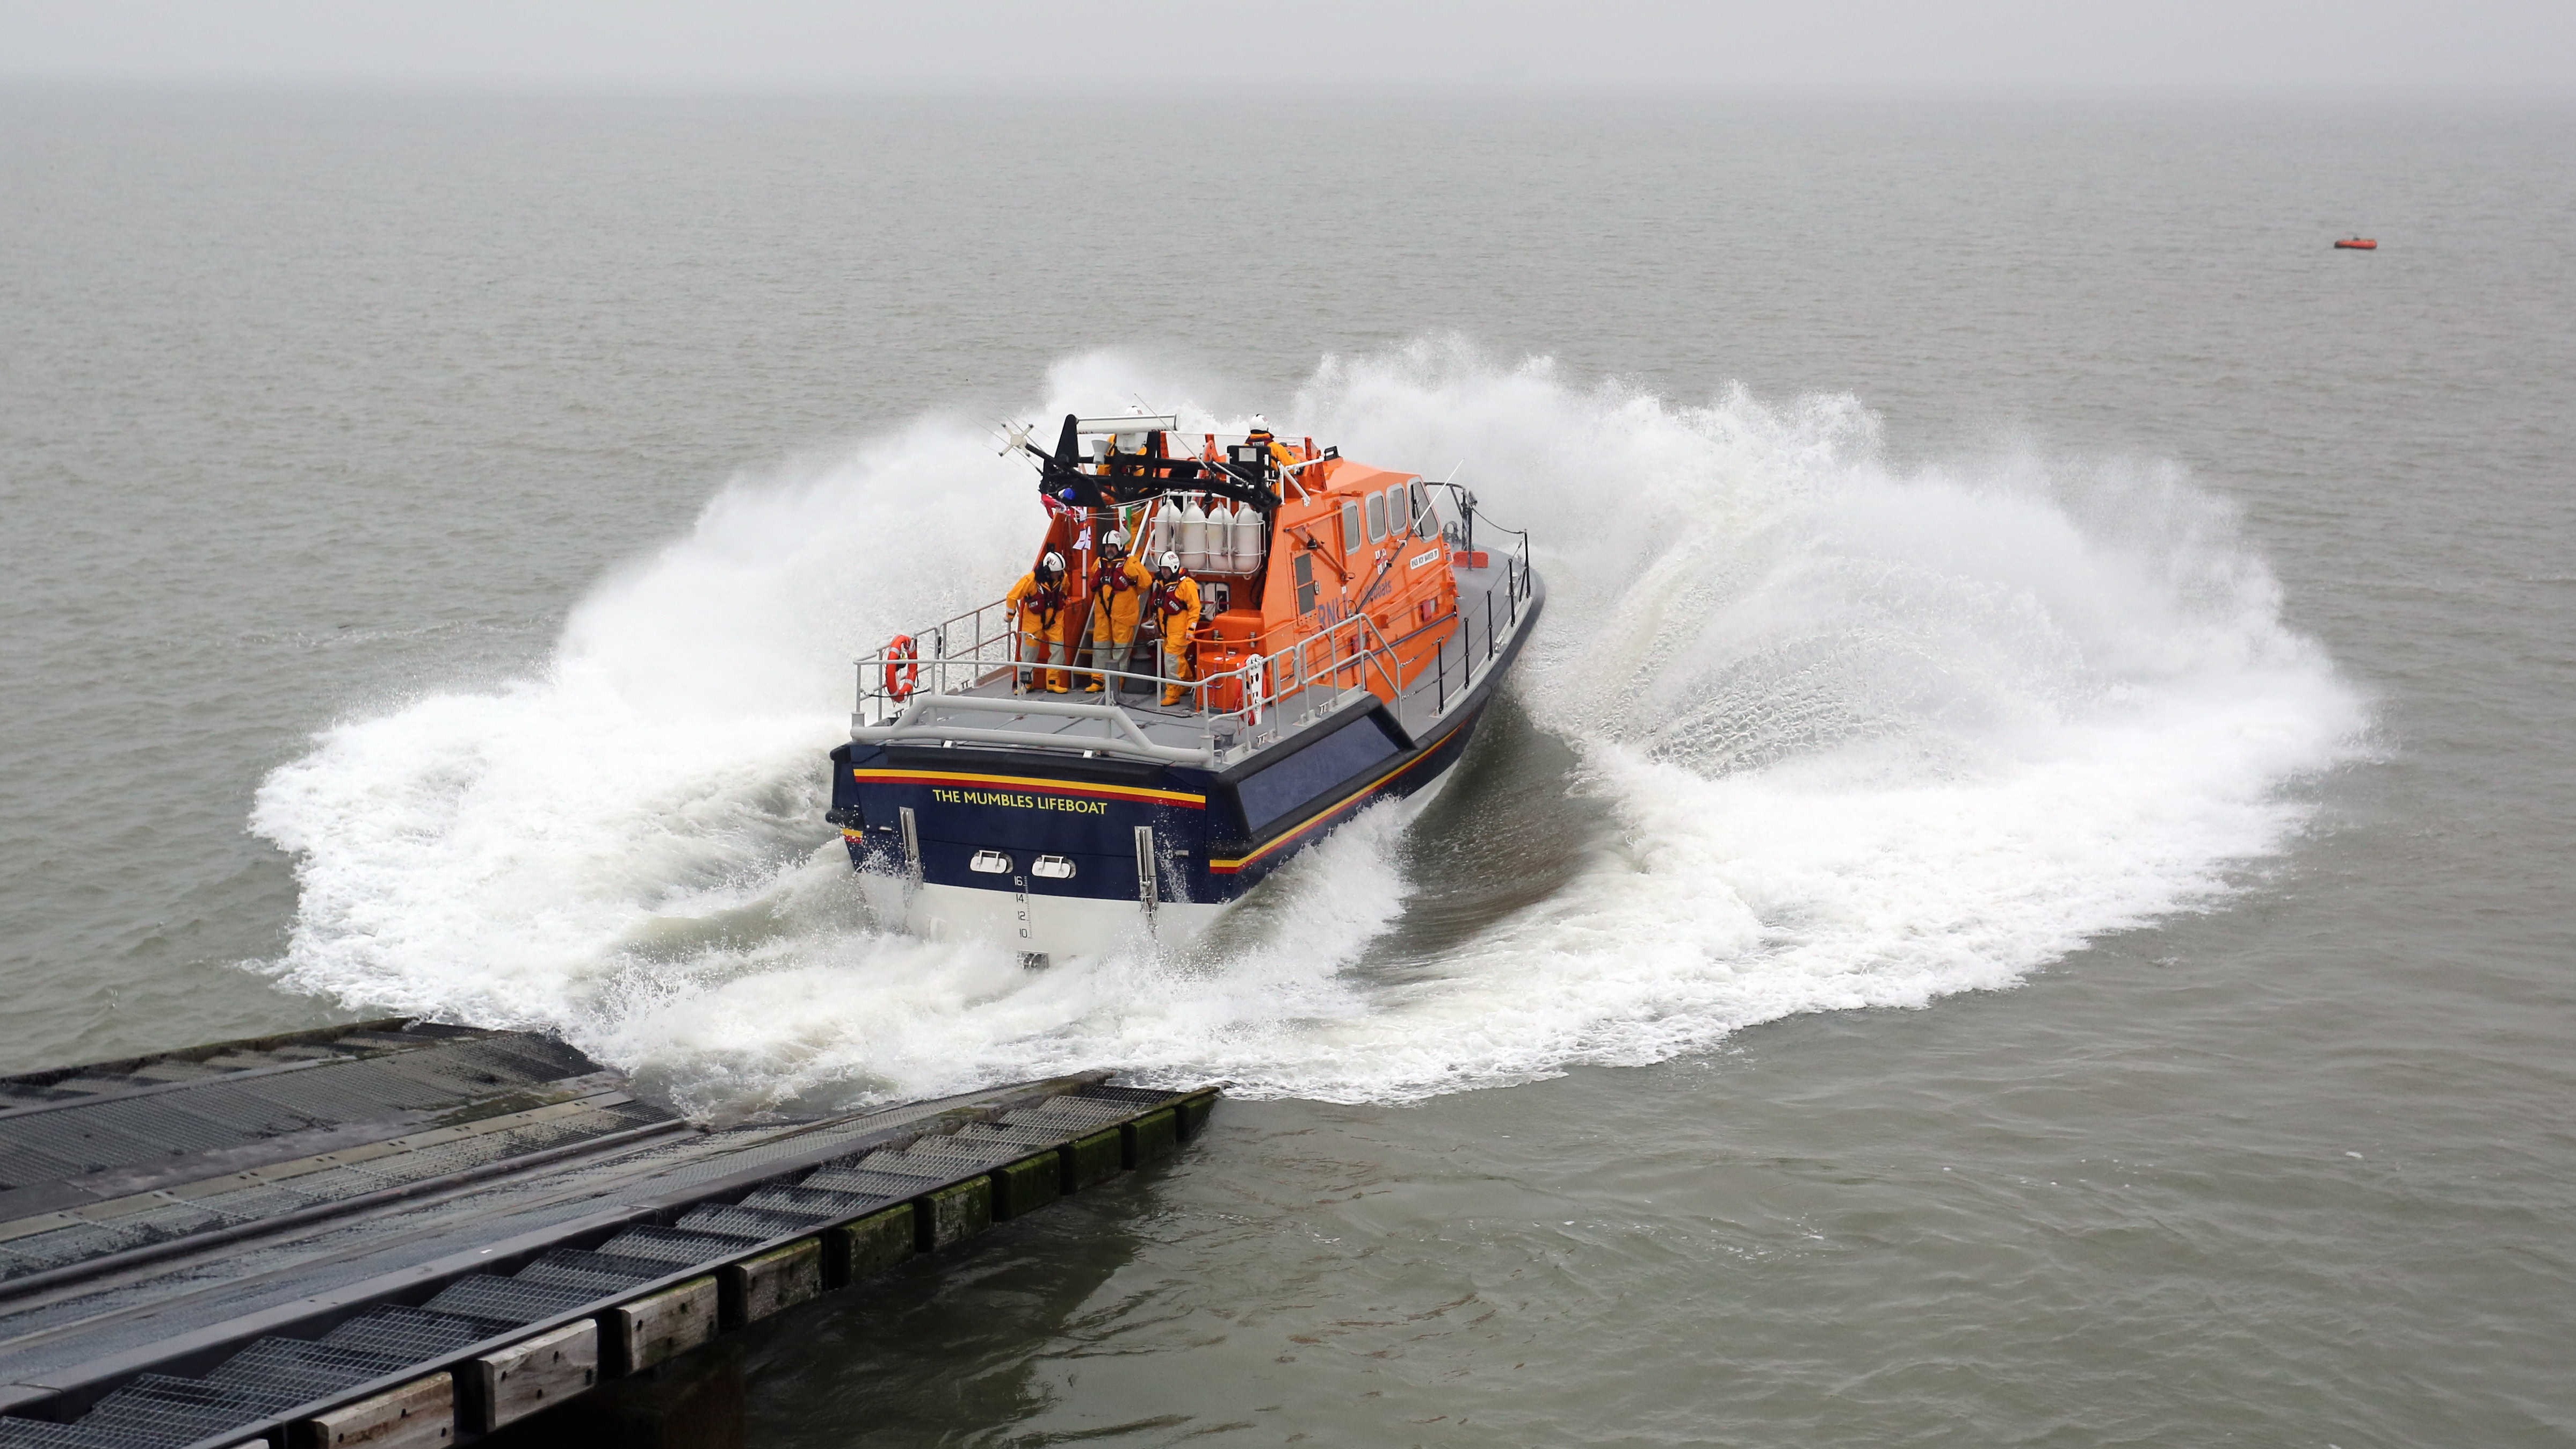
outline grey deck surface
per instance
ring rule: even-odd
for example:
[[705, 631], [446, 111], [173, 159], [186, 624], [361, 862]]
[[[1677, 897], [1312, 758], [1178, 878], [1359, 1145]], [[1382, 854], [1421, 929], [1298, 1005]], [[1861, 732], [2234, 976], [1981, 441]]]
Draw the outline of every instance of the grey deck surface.
[[[1003, 671], [968, 688], [937, 698], [926, 706], [917, 722], [924, 726], [948, 725], [960, 728], [994, 729], [1047, 737], [1046, 743], [1079, 748], [1082, 740], [1121, 737], [1109, 720], [1024, 712], [1011, 707], [1024, 693], [1013, 688], [1011, 671]], [[1162, 707], [1160, 686], [1143, 690], [1130, 680], [1115, 700], [1138, 724], [1147, 738], [1159, 745], [1195, 749], [1206, 744], [1207, 725], [1188, 704]], [[1110, 694], [1085, 692], [1077, 682], [1068, 693], [1027, 692], [1025, 697], [1080, 703], [1108, 703]]]
[[0, 1294], [29, 1279], [483, 1167], [527, 1154], [676, 1121], [670, 1113], [631, 1098], [621, 1079], [561, 1043], [527, 1034], [379, 1023], [98, 1067], [0, 1078]]
[[238, 1443], [326, 1406], [378, 1391], [830, 1227], [1031, 1163], [1052, 1184], [1069, 1143], [1171, 1105], [1185, 1094], [1101, 1085], [1097, 1073], [816, 1120], [698, 1129], [626, 1094], [619, 1079], [557, 1042], [526, 1034], [375, 1025], [343, 1034], [222, 1052], [186, 1064], [132, 1063], [75, 1077], [1, 1079], [27, 1106], [0, 1112], [0, 1150], [76, 1170], [0, 1191], [0, 1263], [0, 1444], [142, 1449]]

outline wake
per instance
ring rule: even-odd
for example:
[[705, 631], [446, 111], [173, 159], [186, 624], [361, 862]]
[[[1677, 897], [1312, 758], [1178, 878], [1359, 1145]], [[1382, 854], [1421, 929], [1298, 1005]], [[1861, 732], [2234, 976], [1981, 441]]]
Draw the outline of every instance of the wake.
[[[1531, 720], [1575, 752], [1566, 787], [1513, 829], [1570, 832], [1568, 870], [1543, 898], [1498, 911], [1404, 972], [1379, 971], [1424, 884], [1406, 878], [1410, 805], [1377, 810], [1299, 859], [1192, 959], [1110, 958], [1024, 974], [1008, 952], [890, 935], [865, 917], [822, 812], [826, 751], [846, 733], [851, 659], [902, 627], [982, 601], [1021, 567], [1038, 528], [1026, 474], [970, 427], [929, 419], [857, 447], [835, 465], [729, 483], [683, 538], [601, 582], [573, 613], [545, 671], [499, 691], [444, 693], [328, 729], [260, 789], [251, 827], [294, 855], [302, 899], [279, 980], [366, 1007], [550, 1029], [699, 1103], [920, 1094], [1087, 1065], [1238, 1082], [1240, 1091], [1387, 1101], [1547, 1075], [1576, 1062], [1643, 1063], [1705, 1046], [1746, 1025], [1819, 1008], [1921, 1005], [1951, 992], [2007, 986], [2095, 936], [2225, 900], [2234, 871], [2288, 847], [2307, 817], [2293, 786], [2355, 755], [2368, 715], [2321, 649], [2284, 625], [2280, 589], [2223, 504], [2171, 468], [2019, 458], [1900, 472], [1885, 464], [1874, 417], [1847, 397], [1768, 407], [1739, 392], [1691, 407], [1425, 343], [1389, 356], [1326, 362], [1279, 417], [1358, 458], [1440, 474], [1461, 457], [1488, 516], [1532, 532], [1552, 601], [1513, 688]], [[1240, 421], [1113, 357], [1060, 366], [1031, 417], [1058, 416], [1138, 391], [1220, 430]]]

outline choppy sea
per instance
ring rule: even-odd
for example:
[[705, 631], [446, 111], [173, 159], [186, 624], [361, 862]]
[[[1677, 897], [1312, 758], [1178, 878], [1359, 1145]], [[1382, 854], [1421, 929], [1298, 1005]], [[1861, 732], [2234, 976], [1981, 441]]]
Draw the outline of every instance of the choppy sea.
[[[626, 99], [21, 89], [0, 96], [0, 952], [0, 1059], [17, 1069], [391, 1011], [555, 1031], [692, 1108], [750, 1112], [917, 1095], [1087, 1066], [1235, 1085], [1218, 1127], [1169, 1172], [1085, 1197], [858, 1305], [751, 1340], [756, 1441], [784, 1445], [1129, 1443], [2546, 1445], [2576, 1436], [2576, 589], [2576, 106], [2398, 97], [1891, 102], [1683, 97]], [[1532, 532], [1550, 612], [1454, 790], [1344, 827], [1187, 955], [1068, 962], [1032, 975], [1004, 951], [904, 939], [868, 918], [820, 810], [857, 652], [1001, 590], [1041, 526], [997, 425], [1142, 403], [1224, 428], [1255, 412], [1358, 457], [1468, 483], [1491, 519]]]

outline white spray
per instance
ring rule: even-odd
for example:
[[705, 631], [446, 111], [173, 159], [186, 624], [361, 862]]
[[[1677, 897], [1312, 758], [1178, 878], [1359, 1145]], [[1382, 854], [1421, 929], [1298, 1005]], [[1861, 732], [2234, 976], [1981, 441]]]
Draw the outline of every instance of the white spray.
[[[1535, 720], [1576, 746], [1580, 783], [1614, 822], [1563, 888], [1484, 929], [1399, 989], [1350, 970], [1404, 913], [1399, 844], [1410, 807], [1378, 810], [1300, 859], [1248, 906], [1210, 960], [1088, 960], [1023, 974], [1006, 951], [887, 936], [863, 918], [821, 814], [824, 753], [844, 732], [850, 657], [902, 629], [1000, 592], [1041, 527], [1026, 477], [968, 429], [925, 422], [822, 470], [730, 484], [682, 540], [601, 584], [571, 617], [547, 673], [498, 693], [450, 693], [332, 728], [261, 789], [252, 827], [294, 853], [304, 896], [281, 978], [364, 1005], [558, 1029], [602, 1057], [659, 1072], [695, 1098], [927, 1092], [1081, 1065], [1237, 1080], [1241, 1090], [1382, 1101], [1542, 1075], [1576, 1061], [1651, 1061], [1798, 1010], [1923, 1003], [1950, 991], [2007, 985], [2096, 934], [2216, 900], [2231, 865], [2281, 849], [2303, 818], [2283, 786], [2353, 755], [2366, 713], [2315, 645], [2284, 628], [2277, 588], [2222, 506], [2164, 469], [2078, 468], [2026, 459], [1900, 475], [1881, 464], [1872, 418], [1847, 398], [1770, 409], [1739, 395], [1690, 409], [1426, 344], [1389, 357], [1326, 364], [1285, 414], [1357, 458], [1430, 467], [1465, 455], [1488, 520], [1532, 530], [1553, 600], [1517, 688]], [[1060, 368], [1041, 416], [1077, 410], [1135, 385], [1115, 358]]]

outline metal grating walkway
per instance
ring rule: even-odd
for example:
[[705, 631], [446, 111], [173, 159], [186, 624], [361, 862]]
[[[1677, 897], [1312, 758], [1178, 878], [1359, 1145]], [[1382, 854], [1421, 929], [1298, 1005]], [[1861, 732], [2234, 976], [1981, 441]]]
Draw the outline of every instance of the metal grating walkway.
[[[0, 1081], [0, 1152], [125, 1162], [0, 1192], [1, 1236], [0, 1448], [209, 1449], [328, 1440], [350, 1415], [397, 1412], [422, 1444], [470, 1441], [516, 1412], [484, 1390], [533, 1343], [589, 1376], [630, 1371], [711, 1335], [960, 1239], [1170, 1151], [1204, 1121], [1215, 1094], [1112, 1087], [1089, 1075], [826, 1119], [697, 1130], [625, 1095], [616, 1076], [543, 1038], [373, 1024], [343, 1032]], [[222, 1126], [159, 1133], [135, 1103]], [[128, 1109], [84, 1129], [77, 1114], [120, 1103]], [[21, 1112], [60, 1119], [10, 1137]]]

